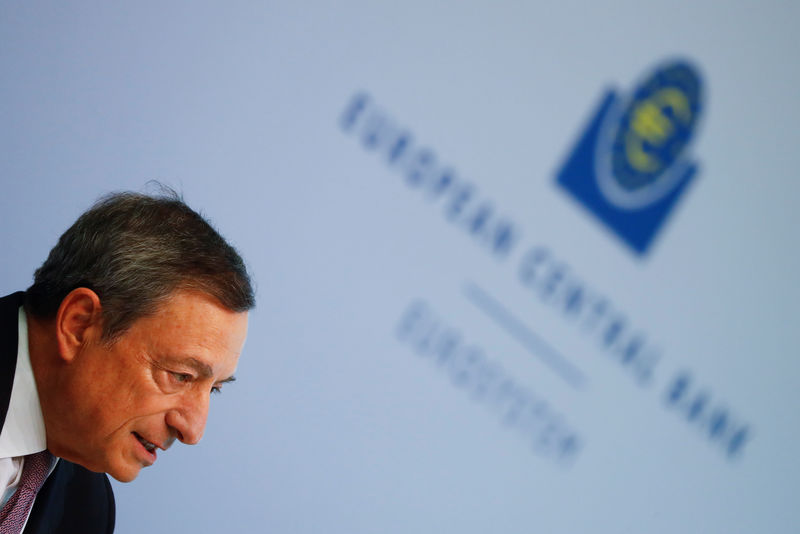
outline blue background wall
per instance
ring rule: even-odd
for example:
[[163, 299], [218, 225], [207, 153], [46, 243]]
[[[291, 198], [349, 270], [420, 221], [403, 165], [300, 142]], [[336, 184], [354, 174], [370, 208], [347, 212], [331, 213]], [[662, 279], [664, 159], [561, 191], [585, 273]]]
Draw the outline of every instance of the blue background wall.
[[[103, 192], [142, 188], [152, 178], [176, 187], [242, 251], [257, 281], [259, 301], [235, 384], [213, 400], [206, 436], [197, 447], [175, 446], [131, 485], [116, 484], [119, 532], [627, 532], [792, 532], [800, 520], [796, 505], [800, 482], [797, 361], [798, 183], [798, 7], [791, 2], [729, 3], [574, 2], [550, 6], [522, 3], [230, 2], [138, 2], [134, 4], [6, 2], [0, 6], [0, 244], [0, 290], [25, 288], [59, 234]], [[698, 67], [704, 87], [703, 115], [690, 152], [699, 170], [646, 255], [639, 257], [557, 184], [556, 176], [607, 89], [624, 95], [662, 61], [686, 57]], [[387, 132], [409, 131], [415, 148], [426, 147], [475, 192], [467, 211], [490, 202], [495, 216], [513, 221], [517, 239], [508, 254], [499, 256], [446, 215], [453, 196], [436, 198], [413, 186], [379, 148], [366, 148], [358, 129], [342, 129], [340, 119], [355, 95], [364, 93]], [[424, 304], [429, 320], [457, 329], [464, 345], [545, 405], [524, 405], [551, 414], [580, 439], [575, 453], [564, 462], [542, 450], [543, 419], [492, 403], [476, 389], [475, 360], [424, 356], [397, 331], [414, 302]], [[571, 318], [545, 293], [544, 269], [564, 271], [560, 287], [584, 287], [625, 317], [626, 333], [642, 332], [660, 357], [649, 382], [643, 385], [587, 318]], [[709, 429], [709, 418], [725, 409], [730, 429], [748, 428], [746, 439], [735, 455]], [[548, 251], [533, 283], [520, 274], [530, 249]], [[675, 405], [668, 400], [682, 372], [691, 376], [691, 391]], [[563, 378], [553, 357], [581, 375], [578, 384]], [[685, 399], [710, 398], [695, 420]], [[487, 297], [514, 318], [499, 319]]]

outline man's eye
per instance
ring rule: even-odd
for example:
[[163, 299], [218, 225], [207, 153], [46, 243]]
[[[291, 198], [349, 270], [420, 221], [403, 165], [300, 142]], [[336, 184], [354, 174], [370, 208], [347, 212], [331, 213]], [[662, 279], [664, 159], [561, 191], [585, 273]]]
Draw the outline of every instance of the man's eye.
[[175, 380], [180, 383], [184, 383], [190, 381], [192, 377], [189, 374], [185, 373], [175, 372], [171, 372], [172, 375]]
[[213, 394], [217, 394], [221, 393], [221, 386], [213, 386], [211, 389], [211, 393]]

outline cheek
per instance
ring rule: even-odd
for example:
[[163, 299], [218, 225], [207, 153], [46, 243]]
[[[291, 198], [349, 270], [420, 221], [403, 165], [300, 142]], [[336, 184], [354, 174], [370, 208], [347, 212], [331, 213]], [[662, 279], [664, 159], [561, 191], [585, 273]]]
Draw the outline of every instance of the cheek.
[[83, 420], [77, 426], [86, 432], [96, 435], [106, 436], [121, 429], [130, 421], [153, 412], [157, 409], [155, 401], [157, 396], [151, 387], [141, 378], [122, 373], [118, 375], [99, 371], [85, 381], [72, 394], [73, 400], [72, 405], [74, 414], [84, 414]]

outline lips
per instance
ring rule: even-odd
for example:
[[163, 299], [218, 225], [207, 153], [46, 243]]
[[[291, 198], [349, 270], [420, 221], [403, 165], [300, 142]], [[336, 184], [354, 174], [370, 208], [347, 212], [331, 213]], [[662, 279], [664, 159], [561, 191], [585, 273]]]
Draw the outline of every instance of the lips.
[[136, 432], [132, 432], [132, 433], [139, 443], [144, 454], [143, 455], [146, 459], [148, 464], [154, 463], [157, 455], [156, 450], [159, 446], [149, 441]]

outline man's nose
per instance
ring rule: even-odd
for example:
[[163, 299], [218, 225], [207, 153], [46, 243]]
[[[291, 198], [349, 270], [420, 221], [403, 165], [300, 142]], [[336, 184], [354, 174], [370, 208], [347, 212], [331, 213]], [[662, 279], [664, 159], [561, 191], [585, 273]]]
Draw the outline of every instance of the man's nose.
[[199, 391], [198, 393], [188, 394], [184, 397], [180, 406], [168, 412], [166, 418], [167, 425], [174, 431], [177, 438], [183, 443], [192, 445], [198, 443], [203, 435], [208, 415], [209, 399], [209, 394], [202, 395]]

